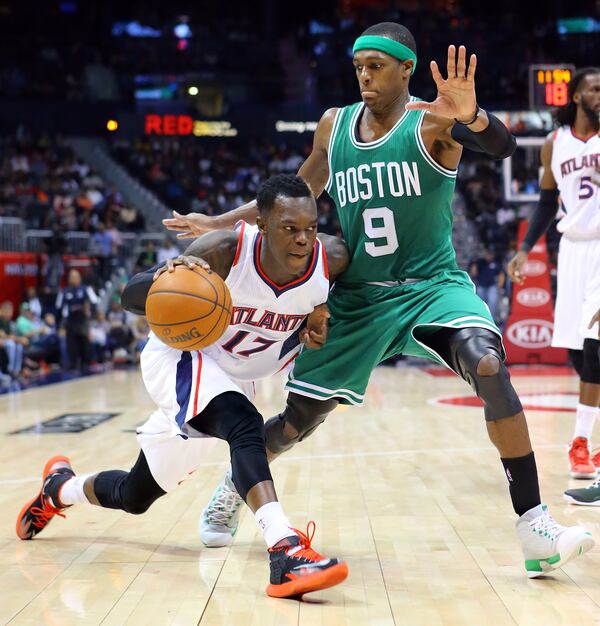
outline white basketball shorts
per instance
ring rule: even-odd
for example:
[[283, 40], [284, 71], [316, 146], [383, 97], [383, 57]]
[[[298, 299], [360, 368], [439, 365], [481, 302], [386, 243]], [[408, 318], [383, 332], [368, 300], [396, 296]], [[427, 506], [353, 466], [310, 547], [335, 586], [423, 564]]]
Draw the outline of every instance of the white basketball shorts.
[[598, 330], [596, 326], [592, 329], [588, 329], [589, 322], [600, 306], [600, 240], [582, 241], [569, 240], [564, 234], [559, 246], [557, 280], [557, 293], [552, 346], [579, 350], [583, 348], [584, 338], [598, 338]]
[[228, 376], [211, 357], [198, 351], [184, 352], [165, 346], [152, 334], [141, 355], [141, 369], [144, 385], [157, 407], [144, 424], [137, 429], [139, 443], [146, 457], [151, 473], [160, 487], [167, 492], [172, 490], [198, 468], [206, 454], [214, 445], [214, 440], [207, 439], [186, 425], [188, 421], [201, 412], [213, 398], [230, 390], [246, 395], [252, 402], [254, 398], [254, 382], [236, 381]]

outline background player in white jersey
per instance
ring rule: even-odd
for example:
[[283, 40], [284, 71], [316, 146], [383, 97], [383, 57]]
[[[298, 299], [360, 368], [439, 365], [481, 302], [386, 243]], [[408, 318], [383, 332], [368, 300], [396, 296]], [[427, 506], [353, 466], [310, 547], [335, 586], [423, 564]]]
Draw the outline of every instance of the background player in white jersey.
[[556, 227], [562, 234], [558, 258], [557, 293], [552, 346], [568, 349], [570, 358], [580, 378], [580, 388], [574, 433], [569, 446], [570, 475], [574, 478], [594, 478], [600, 465], [600, 453], [591, 455], [591, 434], [600, 409], [600, 342], [595, 331], [588, 327], [591, 318], [600, 305], [600, 190], [597, 183], [600, 154], [599, 118], [600, 112], [600, 68], [582, 68], [574, 74], [568, 86], [569, 103], [557, 111], [556, 120], [560, 126], [549, 135], [542, 148], [541, 155], [543, 170], [539, 203], [530, 220], [530, 224], [521, 249], [509, 263], [507, 271], [513, 280], [521, 284], [524, 280], [523, 271], [529, 252], [539, 238], [556, 218], [559, 194], [565, 214]]
[[256, 227], [242, 223], [236, 231], [214, 231], [195, 240], [182, 256], [155, 272], [156, 268], [135, 276], [126, 287], [122, 297], [124, 308], [143, 315], [146, 297], [154, 278], [162, 271], [172, 271], [175, 262], [210, 267], [226, 281], [232, 296], [232, 323], [218, 343], [196, 352], [175, 350], [161, 343], [152, 333], [142, 354], [141, 367], [146, 389], [159, 407], [137, 431], [141, 450], [132, 471], [109, 470], [92, 475], [75, 476], [67, 456], [55, 456], [45, 466], [41, 492], [24, 506], [17, 519], [17, 535], [22, 539], [32, 539], [56, 516], [72, 505], [86, 502], [135, 514], [145, 513], [152, 503], [186, 479], [201, 463], [200, 437], [207, 435], [225, 439], [230, 445], [233, 484], [253, 511], [269, 550], [272, 577], [266, 593], [276, 597], [286, 597], [336, 585], [348, 576], [345, 562], [324, 557], [311, 548], [311, 537], [292, 528], [277, 499], [267, 460], [261, 416], [252, 403], [255, 379], [271, 375], [286, 365], [300, 350], [300, 342], [317, 349], [326, 337], [326, 314], [319, 306], [327, 300], [330, 283], [326, 249], [330, 260], [332, 280], [347, 265], [347, 251], [341, 239], [325, 236], [323, 243], [316, 239], [317, 221], [316, 200], [300, 177], [279, 175], [265, 181], [258, 193], [259, 216]]

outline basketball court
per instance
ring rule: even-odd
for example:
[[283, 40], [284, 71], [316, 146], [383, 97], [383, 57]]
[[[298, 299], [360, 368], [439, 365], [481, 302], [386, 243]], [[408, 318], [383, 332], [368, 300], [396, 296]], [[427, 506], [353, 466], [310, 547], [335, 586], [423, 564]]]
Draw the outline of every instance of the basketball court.
[[[373, 374], [364, 408], [340, 407], [316, 433], [273, 465], [278, 494], [292, 522], [304, 531], [308, 520], [316, 521], [315, 549], [347, 559], [351, 571], [347, 580], [337, 587], [306, 596], [302, 601], [267, 598], [264, 591], [269, 576], [266, 550], [253, 518], [246, 510], [231, 548], [207, 549], [198, 537], [198, 516], [229, 463], [226, 443], [207, 439], [204, 463], [178, 490], [155, 503], [143, 517], [81, 504], [67, 512], [67, 520], [56, 518], [35, 541], [19, 541], [14, 534], [14, 521], [22, 505], [37, 492], [45, 460], [57, 453], [69, 455], [76, 471], [84, 473], [113, 468], [129, 469], [139, 452], [133, 430], [153, 408], [137, 370], [121, 370], [1, 396], [2, 431], [0, 556], [1, 624], [71, 624], [286, 625], [456, 625], [460, 624], [583, 625], [600, 623], [600, 574], [597, 567], [598, 548], [547, 577], [528, 580], [514, 526], [515, 520], [500, 462], [487, 437], [481, 408], [471, 406], [471, 391], [464, 382], [437, 369], [379, 367]], [[567, 505], [562, 499], [563, 489], [588, 483], [568, 478], [565, 449], [572, 426], [578, 379], [566, 368], [512, 369], [513, 381], [528, 410], [528, 418], [538, 462], [543, 499], [559, 522], [582, 525], [600, 537], [600, 510]], [[266, 418], [284, 406], [283, 377], [260, 382], [257, 405]]]

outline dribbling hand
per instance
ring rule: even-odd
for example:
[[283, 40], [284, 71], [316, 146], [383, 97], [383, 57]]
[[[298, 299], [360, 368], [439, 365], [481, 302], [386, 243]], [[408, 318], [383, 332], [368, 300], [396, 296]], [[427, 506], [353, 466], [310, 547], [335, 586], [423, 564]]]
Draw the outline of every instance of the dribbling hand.
[[200, 267], [211, 273], [210, 265], [203, 259], [192, 256], [181, 255], [173, 259], [166, 259], [166, 265], [158, 269], [153, 276], [153, 281], [155, 281], [159, 276], [165, 272], [173, 272], [177, 265], [184, 265], [193, 270], [196, 267]]
[[301, 330], [299, 334], [300, 341], [308, 348], [313, 349], [320, 349], [326, 342], [328, 331], [328, 321], [330, 314], [326, 304], [322, 304], [317, 306], [307, 317], [307, 326]]

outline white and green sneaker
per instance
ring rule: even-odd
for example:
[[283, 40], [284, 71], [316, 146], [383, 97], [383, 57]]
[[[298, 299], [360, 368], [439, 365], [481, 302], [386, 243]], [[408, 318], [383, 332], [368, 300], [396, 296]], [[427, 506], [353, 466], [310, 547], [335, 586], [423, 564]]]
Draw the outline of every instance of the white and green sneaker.
[[525, 567], [530, 578], [534, 578], [561, 567], [569, 560], [583, 554], [593, 547], [595, 542], [590, 532], [579, 526], [566, 527], [557, 523], [549, 513], [546, 505], [541, 504], [523, 514], [517, 521], [516, 528], [521, 542], [525, 560]]
[[231, 544], [238, 527], [241, 506], [244, 502], [237, 492], [231, 477], [231, 470], [230, 468], [213, 494], [209, 503], [202, 512], [199, 525], [200, 538], [206, 547], [223, 547]]
[[600, 506], [600, 479], [597, 479], [596, 481], [584, 488], [571, 489], [564, 492], [564, 499], [571, 504], [586, 506]]

